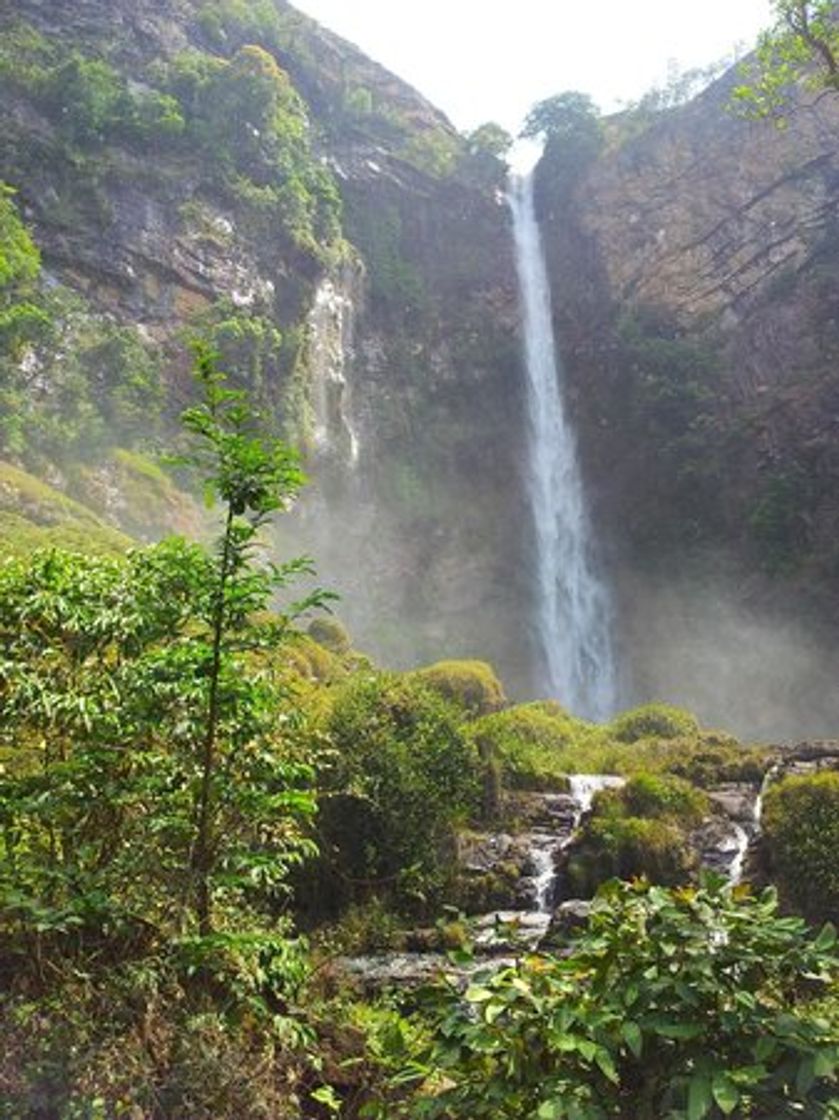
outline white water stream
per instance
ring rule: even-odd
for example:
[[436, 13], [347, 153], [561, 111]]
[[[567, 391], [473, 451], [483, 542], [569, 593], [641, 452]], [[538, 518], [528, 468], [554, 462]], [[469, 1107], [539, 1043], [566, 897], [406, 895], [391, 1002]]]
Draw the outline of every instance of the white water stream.
[[330, 455], [336, 460], [353, 468], [357, 465], [360, 452], [359, 438], [352, 421], [348, 400], [347, 366], [351, 357], [355, 308], [353, 304], [350, 285], [327, 276], [319, 283], [308, 319], [309, 341], [309, 361], [311, 369], [311, 403], [314, 415], [313, 435], [316, 452]]
[[584, 717], [600, 721], [613, 715], [618, 697], [612, 636], [610, 595], [598, 573], [574, 435], [563, 399], [563, 375], [553, 333], [549, 284], [535, 210], [532, 177], [512, 176], [509, 190], [523, 315], [528, 394], [529, 438], [529, 496], [535, 532], [537, 593], [536, 626], [542, 665], [541, 689]]

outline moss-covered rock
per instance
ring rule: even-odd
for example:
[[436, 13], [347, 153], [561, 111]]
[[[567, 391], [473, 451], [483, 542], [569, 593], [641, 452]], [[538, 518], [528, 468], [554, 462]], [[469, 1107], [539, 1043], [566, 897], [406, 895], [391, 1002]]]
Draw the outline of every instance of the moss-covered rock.
[[567, 873], [571, 893], [588, 898], [601, 883], [612, 877], [630, 878], [642, 875], [659, 884], [671, 886], [684, 881], [696, 870], [699, 857], [690, 842], [690, 834], [704, 819], [710, 808], [709, 797], [683, 779], [672, 775], [643, 773], [633, 776], [621, 789], [611, 789], [596, 795], [592, 814], [574, 845], [568, 860]]
[[586, 827], [567, 864], [566, 873], [571, 895], [590, 898], [604, 881], [616, 877], [624, 879], [645, 876], [658, 885], [675, 885], [687, 881], [696, 865], [696, 860], [681, 829], [673, 821], [633, 817], [595, 817]]
[[613, 721], [610, 728], [612, 736], [620, 742], [635, 742], [647, 738], [672, 739], [681, 736], [699, 734], [699, 725], [697, 719], [689, 712], [671, 705], [655, 703], [642, 706], [623, 713]]
[[330, 652], [337, 655], [343, 655], [349, 652], [351, 647], [351, 640], [348, 632], [342, 623], [335, 617], [320, 617], [313, 620], [308, 627], [308, 634], [314, 641]]
[[472, 725], [472, 734], [486, 761], [494, 760], [499, 764], [504, 784], [513, 788], [537, 790], [564, 790], [567, 784], [563, 749], [572, 744], [585, 726], [565, 713], [559, 705], [552, 702], [536, 702], [517, 706], [481, 718]]
[[414, 672], [412, 676], [440, 695], [445, 699], [458, 705], [472, 716], [479, 716], [498, 711], [505, 705], [506, 701], [502, 685], [489, 663], [477, 660], [448, 660], [439, 662]]

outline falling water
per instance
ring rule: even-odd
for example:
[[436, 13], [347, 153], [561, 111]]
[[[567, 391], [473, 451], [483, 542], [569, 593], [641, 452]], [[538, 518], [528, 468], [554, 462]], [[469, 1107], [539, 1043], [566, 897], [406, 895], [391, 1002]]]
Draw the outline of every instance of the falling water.
[[542, 662], [542, 689], [582, 715], [594, 719], [608, 718], [616, 707], [616, 675], [612, 643], [610, 599], [596, 569], [574, 434], [566, 413], [562, 390], [563, 375], [553, 335], [549, 285], [534, 205], [532, 176], [512, 176], [510, 191], [519, 282], [523, 307], [528, 394], [529, 438], [529, 496], [535, 528], [537, 585], [537, 630]]
[[354, 308], [349, 281], [339, 277], [338, 284], [330, 275], [319, 283], [308, 319], [309, 335], [309, 360], [312, 378], [311, 391], [314, 420], [314, 444], [317, 453], [343, 465], [356, 466], [359, 458], [359, 439], [353, 425], [348, 404], [348, 386], [346, 372], [352, 350]]

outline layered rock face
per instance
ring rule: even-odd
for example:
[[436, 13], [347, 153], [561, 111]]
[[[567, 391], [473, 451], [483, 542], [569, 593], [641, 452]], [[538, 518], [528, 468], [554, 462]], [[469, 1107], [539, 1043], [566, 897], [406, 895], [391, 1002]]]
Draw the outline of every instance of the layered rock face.
[[744, 699], [751, 731], [791, 735], [801, 714], [824, 734], [839, 716], [829, 699], [833, 639], [839, 619], [839, 485], [836, 433], [839, 428], [837, 210], [839, 203], [839, 98], [795, 103], [785, 129], [736, 117], [729, 104], [738, 75], [729, 74], [688, 105], [647, 118], [614, 118], [607, 123], [605, 148], [584, 171], [562, 178], [561, 152], [540, 167], [539, 188], [559, 328], [597, 520], [610, 542], [623, 611], [624, 654], [639, 693], [677, 696], [712, 718], [723, 719], [736, 702], [730, 681]]
[[[360, 644], [385, 662], [402, 664], [442, 653], [485, 653], [496, 660], [512, 682], [525, 687], [528, 674], [526, 523], [518, 475], [521, 437], [516, 293], [508, 215], [498, 189], [503, 168], [475, 160], [445, 118], [398, 79], [285, 3], [241, 4], [229, 0], [27, 0], [0, 17], [3, 32], [27, 65], [5, 59], [0, 178], [13, 184], [43, 255], [46, 279], [83, 294], [91, 317], [132, 325], [160, 360], [171, 415], [189, 397], [187, 331], [208, 331], [226, 361], [305, 449], [313, 484], [298, 511], [280, 531], [283, 552], [309, 548], [318, 562], [320, 581], [345, 595], [342, 607]], [[266, 52], [292, 90], [280, 94], [289, 137], [274, 178], [258, 168], [269, 144], [238, 101], [275, 75]], [[130, 126], [114, 125], [117, 99], [92, 126], [101, 83], [88, 64], [107, 65], [134, 106]], [[177, 97], [187, 128], [169, 132], [157, 123], [140, 134], [134, 119], [159, 94]], [[293, 176], [305, 185], [307, 214], [298, 197], [268, 198], [267, 189], [284, 183], [293, 154]], [[67, 123], [78, 104], [43, 94], [62, 82], [83, 100], [85, 132]], [[201, 90], [229, 79], [219, 115]], [[82, 60], [82, 77], [57, 71], [70, 59]]]

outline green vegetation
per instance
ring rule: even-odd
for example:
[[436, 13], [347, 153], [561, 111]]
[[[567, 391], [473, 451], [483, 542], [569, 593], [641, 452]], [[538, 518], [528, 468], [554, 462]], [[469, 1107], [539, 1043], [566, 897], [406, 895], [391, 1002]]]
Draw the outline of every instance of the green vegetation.
[[773, 117], [779, 125], [787, 123], [785, 115], [795, 87], [801, 86], [813, 93], [839, 90], [839, 30], [836, 25], [834, 4], [829, 0], [773, 0], [774, 25], [761, 35], [753, 61], [744, 65], [744, 83], [735, 89], [732, 103], [743, 115], [754, 117]]
[[[13, 200], [14, 192], [8, 185], [0, 181], [0, 354], [8, 354], [11, 361], [19, 360], [28, 344], [38, 338], [46, 323], [46, 315], [36, 302], [35, 283], [40, 271], [40, 255], [21, 219]], [[12, 417], [17, 401], [0, 375], [0, 440], [7, 432], [14, 431], [18, 421]]]
[[645, 738], [674, 739], [683, 736], [695, 735], [699, 730], [696, 718], [689, 712], [664, 704], [649, 704], [624, 713], [613, 721], [611, 728], [614, 737], [621, 742], [633, 743]]
[[567, 871], [573, 894], [590, 898], [602, 884], [613, 878], [629, 879], [644, 876], [651, 882], [663, 885], [675, 885], [685, 882], [696, 870], [695, 857], [687, 840], [690, 829], [699, 825], [710, 809], [709, 798], [684, 779], [670, 775], [640, 773], [632, 777], [622, 789], [603, 792], [596, 797], [593, 813], [584, 825], [578, 840], [574, 843]]
[[794, 466], [787, 470], [774, 470], [764, 478], [757, 500], [749, 516], [749, 529], [760, 550], [764, 566], [770, 573], [777, 574], [794, 571], [810, 553], [810, 515], [819, 483], [800, 467]]
[[607, 726], [593, 725], [570, 715], [554, 702], [537, 702], [511, 707], [473, 722], [468, 730], [484, 755], [499, 764], [505, 785], [521, 789], [565, 789], [569, 773], [601, 773], [625, 775], [640, 773], [673, 773], [702, 788], [728, 781], [741, 781], [759, 785], [768, 762], [764, 749], [742, 746], [730, 736], [700, 730], [692, 714], [666, 705], [648, 705], [623, 714]]
[[637, 1120], [699, 1120], [729, 1116], [779, 1118], [786, 1116], [826, 1117], [835, 1091], [839, 1036], [835, 1009], [828, 1017], [814, 1000], [826, 993], [839, 968], [832, 929], [814, 939], [800, 920], [779, 918], [773, 893], [755, 899], [716, 885], [674, 892], [644, 885], [610, 884], [598, 898], [587, 930], [571, 943], [569, 957], [527, 957], [510, 967], [478, 979], [463, 993], [449, 986], [429, 995], [426, 1012], [416, 1016], [413, 1030], [391, 1031], [385, 1052], [399, 1085], [414, 1085], [414, 1093], [400, 1109], [385, 1103], [377, 1115], [476, 1120], [598, 1120], [609, 1117]]
[[[74, 50], [60, 53], [30, 26], [17, 22], [0, 49], [0, 72], [54, 122], [61, 149], [51, 157], [66, 162], [73, 177], [93, 169], [92, 157], [106, 146], [123, 145], [136, 151], [176, 149], [179, 154], [190, 152], [211, 167], [210, 180], [253, 210], [253, 221], [279, 225], [299, 248], [321, 260], [331, 256], [340, 240], [340, 200], [333, 178], [311, 151], [310, 125], [306, 107], [270, 50], [280, 49], [281, 32], [268, 35], [269, 49], [239, 39], [230, 59], [192, 49], [169, 62], [156, 64], [143, 74], [144, 86], [138, 90], [107, 58]], [[240, 17], [255, 25], [284, 22], [272, 3], [228, 5]], [[211, 14], [209, 4], [203, 18], [223, 20], [222, 13]]]
[[176, 99], [185, 114], [187, 139], [205, 156], [210, 154], [216, 177], [234, 197], [251, 207], [257, 219], [278, 220], [297, 246], [319, 258], [340, 239], [340, 200], [332, 176], [311, 153], [309, 122], [304, 103], [271, 53], [255, 45], [242, 45], [229, 61], [196, 51], [184, 52], [160, 72], [167, 93]]
[[457, 705], [473, 716], [481, 716], [498, 710], [506, 704], [503, 687], [491, 666], [485, 662], [473, 660], [442, 661], [416, 671], [413, 675], [417, 680], [447, 700]]
[[37, 287], [41, 259], [15, 208], [10, 189], [0, 183], [0, 417], [0, 454], [16, 457], [28, 465], [41, 466], [45, 460], [64, 464], [92, 458], [106, 446], [133, 438], [141, 431], [148, 441], [160, 430], [163, 396], [158, 360], [134, 328], [120, 326], [104, 317], [93, 315], [83, 299], [60, 287], [43, 292]]
[[460, 727], [457, 710], [416, 679], [383, 673], [360, 672], [338, 690], [324, 728], [332, 753], [324, 761], [318, 831], [321, 859], [314, 866], [310, 888], [316, 902], [331, 909], [378, 895], [391, 896], [399, 906], [423, 912], [451, 875], [455, 823], [464, 821], [478, 807], [477, 756]]
[[525, 138], [544, 138], [544, 151], [540, 166], [540, 180], [553, 199], [562, 200], [574, 189], [604, 145], [605, 136], [599, 110], [588, 95], [575, 91], [567, 91], [539, 102], [529, 111], [520, 135]]
[[320, 617], [315, 619], [309, 624], [308, 631], [309, 636], [316, 642], [332, 653], [340, 655], [348, 653], [351, 647], [350, 637], [346, 629], [340, 621], [333, 617]]
[[467, 143], [472, 154], [486, 154], [497, 160], [503, 159], [509, 151], [513, 143], [513, 137], [501, 126], [494, 122], [488, 122], [471, 131], [467, 137]]
[[766, 795], [762, 817], [770, 875], [778, 886], [782, 900], [811, 921], [839, 920], [839, 866], [835, 857], [839, 840], [839, 773], [831, 771], [813, 775], [786, 778], [770, 787]]
[[0, 556], [27, 555], [40, 548], [54, 547], [97, 554], [116, 555], [123, 553], [131, 543], [128, 537], [104, 523], [94, 512], [17, 467], [0, 460]]

